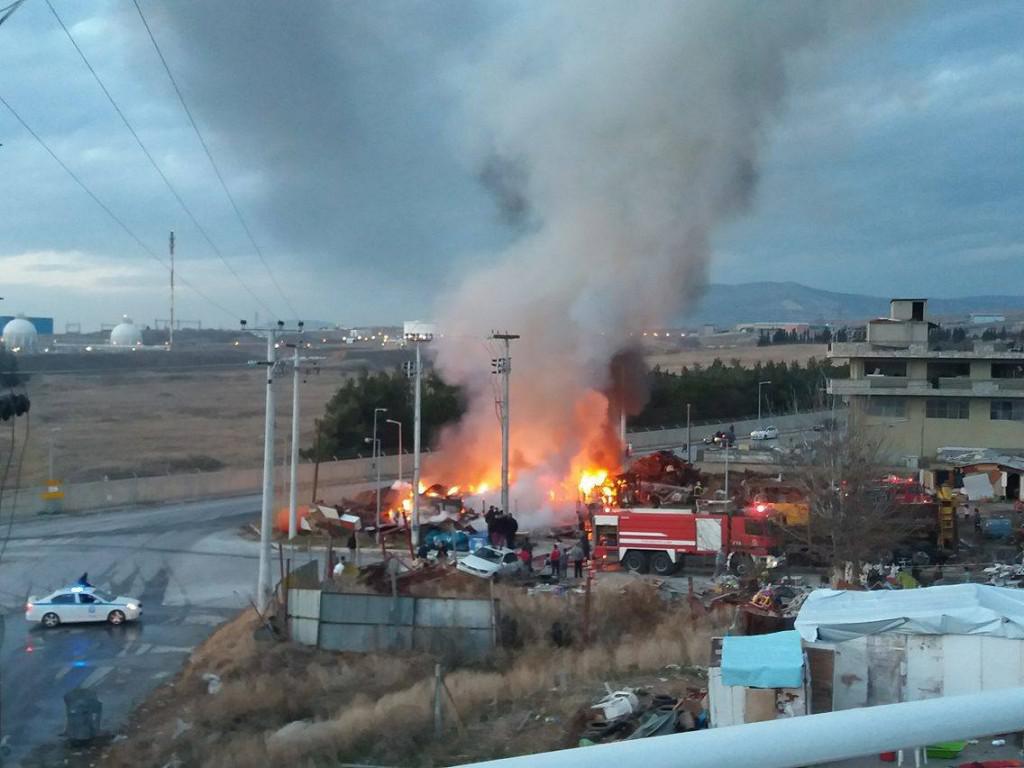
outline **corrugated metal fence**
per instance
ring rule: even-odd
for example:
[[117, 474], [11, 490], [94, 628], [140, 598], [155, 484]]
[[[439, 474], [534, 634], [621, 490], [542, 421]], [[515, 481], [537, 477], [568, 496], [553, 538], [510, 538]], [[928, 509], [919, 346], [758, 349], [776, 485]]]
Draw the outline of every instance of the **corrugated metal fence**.
[[498, 604], [487, 599], [394, 597], [378, 595], [324, 592], [306, 589], [290, 589], [288, 596], [288, 616], [293, 640], [329, 650], [359, 652], [396, 651], [425, 651], [447, 660], [481, 660], [490, 656], [496, 644]]

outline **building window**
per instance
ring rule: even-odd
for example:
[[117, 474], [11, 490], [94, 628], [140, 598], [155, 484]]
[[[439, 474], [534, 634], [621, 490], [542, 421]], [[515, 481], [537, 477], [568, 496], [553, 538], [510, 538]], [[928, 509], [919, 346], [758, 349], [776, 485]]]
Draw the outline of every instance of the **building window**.
[[930, 398], [926, 400], [926, 417], [936, 419], [969, 419], [969, 402], [967, 399], [953, 398]]
[[991, 400], [990, 418], [994, 420], [1024, 421], [1024, 400]]
[[901, 397], [873, 397], [868, 399], [867, 408], [867, 413], [874, 416], [893, 417], [904, 417], [906, 412], [905, 399]]

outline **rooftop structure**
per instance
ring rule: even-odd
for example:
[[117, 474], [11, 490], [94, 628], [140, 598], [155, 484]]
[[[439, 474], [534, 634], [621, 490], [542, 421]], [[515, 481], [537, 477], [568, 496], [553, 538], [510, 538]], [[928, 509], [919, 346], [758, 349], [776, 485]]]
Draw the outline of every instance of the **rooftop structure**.
[[1018, 449], [1024, 446], [1024, 349], [1011, 343], [990, 341], [930, 342], [926, 299], [892, 299], [889, 317], [868, 321], [865, 342], [831, 343], [828, 357], [850, 360], [850, 379], [830, 380], [827, 391], [850, 402], [850, 425], [884, 430], [883, 442], [892, 457], [905, 457], [909, 463], [933, 457], [941, 446], [964, 446], [972, 448]]

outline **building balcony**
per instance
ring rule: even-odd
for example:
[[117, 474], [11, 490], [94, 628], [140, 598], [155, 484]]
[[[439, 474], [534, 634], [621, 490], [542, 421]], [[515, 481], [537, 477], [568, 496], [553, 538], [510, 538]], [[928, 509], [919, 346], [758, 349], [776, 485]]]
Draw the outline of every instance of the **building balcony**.
[[833, 379], [828, 382], [828, 394], [840, 396], [913, 396], [936, 397], [979, 397], [1005, 399], [1024, 398], [1024, 379], [973, 379], [965, 377], [953, 378], [921, 379], [889, 376], [870, 376], [859, 379]]
[[831, 358], [849, 359], [866, 358], [920, 359], [937, 360], [989, 360], [1024, 361], [1024, 348], [1016, 347], [1005, 342], [986, 342], [976, 341], [968, 348], [952, 348], [949, 342], [929, 344], [912, 344], [900, 347], [860, 342], [833, 343], [829, 345], [827, 356]]

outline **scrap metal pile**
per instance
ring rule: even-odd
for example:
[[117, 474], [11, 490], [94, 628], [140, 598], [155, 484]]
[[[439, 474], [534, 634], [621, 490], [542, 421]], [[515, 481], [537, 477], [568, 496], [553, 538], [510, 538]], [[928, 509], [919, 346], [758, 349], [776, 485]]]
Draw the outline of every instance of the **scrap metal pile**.
[[634, 689], [612, 691], [609, 687], [607, 695], [590, 708], [599, 715], [587, 723], [579, 738], [579, 746], [623, 740], [629, 740], [696, 730], [708, 727], [707, 691], [699, 689], [688, 689], [687, 695], [681, 698]]
[[691, 504], [703, 487], [703, 475], [693, 465], [680, 458], [670, 451], [658, 451], [633, 460], [627, 471], [614, 476], [600, 475], [600, 482], [594, 484], [592, 488], [584, 488], [586, 501], [600, 503], [610, 506], [666, 506]]

